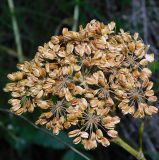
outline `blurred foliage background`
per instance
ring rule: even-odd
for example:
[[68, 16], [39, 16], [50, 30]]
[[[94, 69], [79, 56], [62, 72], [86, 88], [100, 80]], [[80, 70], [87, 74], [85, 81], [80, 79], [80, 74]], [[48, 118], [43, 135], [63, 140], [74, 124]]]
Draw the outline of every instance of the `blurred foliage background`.
[[[71, 30], [77, 24], [75, 23], [84, 25], [93, 19], [96, 19], [107, 23], [111, 21], [115, 21], [117, 26], [117, 31], [122, 27], [125, 31], [129, 30], [132, 34], [136, 31], [139, 32], [145, 43], [152, 45], [150, 51], [155, 54], [155, 62], [149, 66], [153, 72], [152, 80], [154, 81], [156, 94], [159, 98], [159, 15], [159, 0], [77, 0], [24, 0], [14, 0], [15, 11], [14, 16], [16, 17], [20, 35], [20, 41], [22, 45], [22, 52], [26, 60], [33, 58], [38, 46], [48, 41], [52, 35], [59, 35], [63, 27], [67, 27]], [[84, 159], [76, 154], [63, 144], [48, 135], [37, 130], [25, 121], [22, 119], [10, 114], [0, 112], [0, 160], [35, 160], [39, 159], [52, 160], [80, 160]], [[16, 65], [19, 60], [16, 47], [15, 38], [12, 25], [12, 16], [7, 0], [0, 0], [0, 108], [7, 108], [11, 107], [6, 103], [10, 96], [2, 91], [7, 80], [7, 74], [16, 70]], [[151, 160], [159, 160], [159, 116], [155, 114], [154, 118], [146, 119], [144, 137], [144, 154]], [[133, 160], [133, 157], [117, 146], [113, 144], [108, 148], [104, 148], [100, 146], [95, 150], [86, 152], [81, 145], [74, 146], [93, 160], [111, 160], [115, 159], [120, 160]], [[139, 120], [133, 120], [128, 116], [122, 119], [123, 124], [119, 126], [119, 134], [122, 137], [133, 146], [137, 148], [138, 139]], [[67, 137], [66, 133], [62, 132], [59, 137], [71, 144], [71, 142]], [[33, 121], [36, 115], [26, 115], [25, 116]], [[75, 21], [76, 17], [78, 21]]]

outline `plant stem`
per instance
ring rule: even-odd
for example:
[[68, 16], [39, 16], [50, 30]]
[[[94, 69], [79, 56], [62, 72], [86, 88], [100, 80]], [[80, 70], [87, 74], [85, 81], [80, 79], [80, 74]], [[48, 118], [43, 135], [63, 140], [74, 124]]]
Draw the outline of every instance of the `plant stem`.
[[17, 57], [17, 55], [16, 51], [12, 50], [12, 49], [7, 47], [0, 44], [0, 50], [2, 50], [4, 54], [5, 53], [6, 53], [14, 57]]
[[139, 135], [139, 142], [138, 151], [141, 152], [142, 152], [142, 143], [143, 137], [144, 125], [144, 121], [142, 121], [140, 126]]
[[77, 31], [78, 22], [79, 16], [79, 6], [78, 2], [79, 4], [78, 0], [76, 0], [76, 5], [75, 3], [74, 11], [73, 24], [72, 29], [73, 31]]
[[17, 50], [17, 54], [18, 60], [19, 62], [23, 62], [24, 60], [23, 54], [21, 41], [20, 38], [20, 34], [18, 25], [15, 13], [15, 9], [14, 5], [13, 0], [8, 0], [8, 4], [9, 8], [11, 14], [12, 24], [14, 35], [16, 46]]
[[131, 147], [128, 143], [127, 145], [127, 142], [126, 142], [119, 137], [116, 138], [111, 141], [115, 143], [118, 145], [128, 152], [138, 160], [146, 160], [146, 157], [145, 159], [144, 155], [142, 151], [140, 152]]

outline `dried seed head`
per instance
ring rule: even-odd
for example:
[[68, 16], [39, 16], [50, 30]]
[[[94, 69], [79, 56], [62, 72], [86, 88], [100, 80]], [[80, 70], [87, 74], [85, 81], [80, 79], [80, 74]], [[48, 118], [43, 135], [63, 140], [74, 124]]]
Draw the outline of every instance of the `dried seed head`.
[[120, 122], [120, 118], [116, 114], [115, 110], [116, 106], [120, 108], [123, 114], [130, 114], [136, 118], [142, 118], [147, 115], [151, 116], [159, 111], [153, 104], [157, 99], [152, 88], [154, 83], [148, 80], [152, 73], [147, 67], [148, 64], [154, 61], [154, 54], [148, 54], [149, 45], [145, 45], [137, 32], [133, 35], [121, 29], [119, 33], [115, 33], [115, 23], [113, 22], [106, 25], [93, 19], [86, 27], [80, 26], [79, 32], [69, 31], [66, 27], [62, 31], [62, 35], [58, 36], [52, 36], [50, 41], [42, 46], [39, 46], [34, 58], [30, 62], [26, 61], [22, 64], [17, 65], [18, 71], [14, 73], [8, 74], [8, 78], [14, 82], [6, 84], [4, 92], [11, 92], [12, 98], [8, 101], [12, 106], [11, 111], [19, 115], [25, 112], [33, 112], [37, 108], [41, 109], [41, 114], [36, 121], [36, 125], [45, 125], [47, 129], [51, 129], [53, 134], [59, 134], [61, 130], [69, 130], [68, 136], [74, 138], [73, 143], [75, 144], [82, 143], [86, 149], [91, 149], [96, 148], [99, 142], [106, 147], [110, 145], [108, 138], [116, 138], [118, 133], [115, 129], [116, 125]]

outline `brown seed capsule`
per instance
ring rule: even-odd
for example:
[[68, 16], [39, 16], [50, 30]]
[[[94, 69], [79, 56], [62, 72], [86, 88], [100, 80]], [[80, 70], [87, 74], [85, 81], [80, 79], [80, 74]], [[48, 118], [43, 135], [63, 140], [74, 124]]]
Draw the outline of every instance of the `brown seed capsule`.
[[153, 90], [149, 90], [145, 92], [145, 95], [149, 97], [154, 95], [154, 91]]
[[79, 135], [80, 134], [80, 130], [78, 129], [75, 130], [71, 131], [68, 133], [69, 138], [70, 137], [74, 137]]
[[152, 102], [156, 102], [157, 101], [157, 97], [155, 96], [150, 96], [149, 98], [148, 96], [148, 101]]
[[78, 137], [74, 139], [73, 142], [75, 144], [77, 144], [81, 142], [81, 137]]
[[109, 136], [114, 138], [117, 137], [118, 132], [114, 130], [109, 130], [107, 133]]
[[24, 74], [21, 72], [16, 72], [11, 74], [10, 75], [9, 73], [7, 77], [12, 81], [22, 80], [21, 79], [23, 78]]
[[70, 43], [68, 43], [66, 47], [66, 52], [68, 53], [72, 53], [74, 48], [74, 45]]
[[130, 52], [134, 52], [135, 50], [135, 44], [136, 43], [132, 42], [128, 44], [128, 49], [129, 47]]
[[153, 106], [150, 106], [145, 108], [145, 112], [146, 114], [152, 116], [150, 115], [154, 114], [158, 112], [158, 109], [157, 108]]
[[103, 132], [99, 129], [96, 130], [96, 135], [98, 139], [101, 139], [103, 136]]
[[58, 125], [57, 127], [56, 125], [53, 129], [53, 134], [58, 135], [60, 130], [59, 129]]
[[69, 122], [65, 122], [64, 124], [64, 128], [67, 129], [71, 126], [71, 123]]
[[88, 138], [89, 136], [89, 134], [87, 132], [83, 131], [80, 133], [80, 136], [83, 138]]
[[43, 96], [44, 92], [42, 89], [37, 95], [36, 98], [39, 99]]
[[51, 38], [51, 42], [54, 44], [58, 44], [60, 41], [58, 37], [59, 36], [52, 36]]
[[107, 138], [103, 137], [100, 141], [103, 146], [106, 147], [110, 145], [110, 143]]

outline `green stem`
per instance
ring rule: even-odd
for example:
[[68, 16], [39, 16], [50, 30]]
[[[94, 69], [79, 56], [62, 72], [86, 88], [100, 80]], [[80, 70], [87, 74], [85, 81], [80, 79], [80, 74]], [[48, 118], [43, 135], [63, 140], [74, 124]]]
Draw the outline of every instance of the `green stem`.
[[78, 2], [79, 4], [78, 0], [76, 0], [76, 4], [74, 10], [73, 24], [72, 29], [73, 31], [77, 31], [78, 24], [79, 14], [79, 6]]
[[143, 138], [144, 126], [144, 121], [142, 121], [140, 126], [139, 135], [139, 142], [138, 151], [141, 152], [142, 152], [142, 142]]
[[17, 57], [17, 55], [16, 51], [12, 50], [12, 49], [7, 47], [0, 44], [0, 50], [4, 51], [1, 53], [5, 53], [4, 52], [14, 57]]
[[128, 143], [127, 145], [127, 142], [126, 142], [119, 137], [116, 138], [112, 140], [112, 141], [121, 147], [128, 152], [138, 160], [146, 160], [146, 157], [145, 159], [144, 155], [142, 151], [140, 152], [131, 147]]
[[23, 62], [24, 60], [23, 54], [21, 41], [20, 38], [20, 34], [18, 25], [17, 20], [15, 14], [15, 9], [14, 5], [13, 0], [8, 0], [8, 4], [11, 15], [12, 20], [12, 24], [14, 35], [16, 45], [17, 51], [17, 55], [19, 62]]

